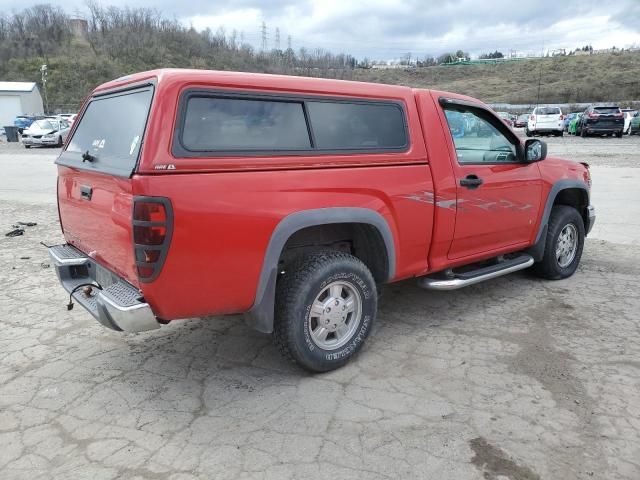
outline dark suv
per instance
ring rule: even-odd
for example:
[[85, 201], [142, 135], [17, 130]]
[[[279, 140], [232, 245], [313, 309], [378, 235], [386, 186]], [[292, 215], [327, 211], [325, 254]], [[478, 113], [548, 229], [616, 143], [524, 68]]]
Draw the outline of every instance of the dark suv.
[[624, 127], [624, 116], [619, 106], [602, 106], [594, 105], [587, 108], [581, 118], [576, 127], [576, 134], [580, 134], [583, 137], [593, 134], [607, 135], [610, 136], [614, 134], [619, 138], [622, 138]]

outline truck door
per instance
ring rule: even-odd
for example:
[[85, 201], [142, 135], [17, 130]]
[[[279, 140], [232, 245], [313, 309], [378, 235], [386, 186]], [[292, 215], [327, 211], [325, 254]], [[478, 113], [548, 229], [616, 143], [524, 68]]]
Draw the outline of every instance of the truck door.
[[449, 260], [484, 255], [502, 250], [527, 246], [531, 241], [539, 212], [542, 187], [539, 169], [536, 163], [527, 163], [522, 160], [521, 144], [519, 138], [493, 113], [480, 105], [474, 106], [470, 101], [440, 100], [451, 138], [453, 168], [457, 184], [455, 229], [448, 255]]

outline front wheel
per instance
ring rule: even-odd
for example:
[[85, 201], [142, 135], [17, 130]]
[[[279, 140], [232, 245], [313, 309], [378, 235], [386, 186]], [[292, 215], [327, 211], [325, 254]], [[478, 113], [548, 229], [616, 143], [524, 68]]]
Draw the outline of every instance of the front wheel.
[[367, 267], [358, 259], [350, 254], [334, 251], [321, 251], [299, 258], [278, 281], [276, 296], [276, 312], [273, 337], [282, 354], [298, 365], [312, 372], [326, 372], [343, 366], [359, 351], [372, 328], [377, 308], [377, 294], [375, 281]]
[[579, 264], [583, 250], [585, 235], [583, 219], [575, 208], [564, 205], [555, 205], [552, 210], [549, 219], [543, 259], [534, 266], [535, 273], [544, 279], [556, 280], [566, 278], [573, 275]]

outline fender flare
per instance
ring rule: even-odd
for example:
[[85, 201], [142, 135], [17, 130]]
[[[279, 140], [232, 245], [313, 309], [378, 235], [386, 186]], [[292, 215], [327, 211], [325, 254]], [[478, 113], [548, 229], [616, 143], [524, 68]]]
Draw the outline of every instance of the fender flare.
[[[549, 218], [557, 195], [563, 190], [572, 189], [581, 189], [586, 193], [588, 206], [590, 203], [590, 193], [588, 185], [584, 182], [576, 179], [563, 179], [554, 183], [548, 194], [541, 220], [535, 240], [534, 245], [527, 250], [534, 258], [536, 261], [540, 261], [544, 254], [548, 224]], [[584, 211], [579, 213], [583, 215]], [[584, 227], [588, 229], [587, 225]]]
[[296, 212], [287, 216], [280, 221], [273, 232], [266, 250], [256, 292], [255, 300], [251, 309], [245, 313], [245, 319], [249, 325], [259, 331], [270, 334], [273, 330], [276, 283], [278, 272], [278, 262], [282, 251], [288, 239], [296, 232], [307, 227], [340, 223], [359, 223], [371, 225], [377, 229], [383, 240], [387, 250], [388, 270], [387, 281], [395, 277], [396, 256], [393, 235], [388, 223], [381, 214], [369, 208], [344, 207], [314, 209]]

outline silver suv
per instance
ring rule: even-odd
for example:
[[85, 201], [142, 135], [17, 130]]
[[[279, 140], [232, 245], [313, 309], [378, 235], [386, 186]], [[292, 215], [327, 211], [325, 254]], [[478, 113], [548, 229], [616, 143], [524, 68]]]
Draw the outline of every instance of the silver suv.
[[553, 134], [556, 136], [563, 136], [563, 125], [564, 115], [559, 107], [535, 107], [529, 118], [525, 132], [528, 137], [530, 137], [536, 134]]

